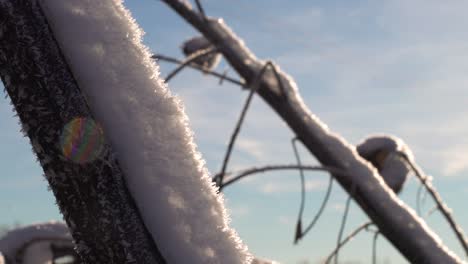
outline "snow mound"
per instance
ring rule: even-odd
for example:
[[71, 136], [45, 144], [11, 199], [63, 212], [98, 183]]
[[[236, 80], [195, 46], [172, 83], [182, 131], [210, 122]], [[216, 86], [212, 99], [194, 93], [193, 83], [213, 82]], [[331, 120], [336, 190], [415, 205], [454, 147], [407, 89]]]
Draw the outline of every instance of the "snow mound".
[[[40, 223], [17, 228], [9, 231], [4, 236], [0, 238], [0, 264], [5, 262], [4, 258], [11, 260], [15, 260], [17, 255], [21, 253], [23, 257], [23, 260], [31, 259], [40, 260], [38, 259], [51, 260], [51, 252], [43, 250], [43, 242], [50, 244], [49, 241], [62, 241], [67, 245], [73, 247], [72, 243], [72, 239], [67, 226], [63, 222], [51, 221], [50, 222]], [[33, 262], [24, 262], [28, 264]], [[47, 262], [39, 262], [43, 264]]]
[[414, 160], [413, 155], [409, 147], [400, 139], [394, 136], [388, 135], [371, 135], [362, 141], [356, 148], [360, 156], [372, 163], [372, 165], [378, 169], [379, 173], [383, 178], [386, 184], [396, 193], [400, 192], [411, 170], [410, 166], [407, 163], [401, 156], [402, 153], [407, 156], [409, 160]]

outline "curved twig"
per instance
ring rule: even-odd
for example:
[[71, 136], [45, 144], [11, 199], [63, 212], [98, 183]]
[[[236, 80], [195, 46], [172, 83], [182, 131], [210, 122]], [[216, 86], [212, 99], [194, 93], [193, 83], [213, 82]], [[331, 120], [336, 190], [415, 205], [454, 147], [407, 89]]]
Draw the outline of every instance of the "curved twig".
[[430, 177], [424, 174], [421, 169], [404, 154], [405, 153], [398, 152], [400, 156], [404, 159], [432, 197], [436, 204], [438, 209], [443, 215], [447, 221], [454, 232], [456, 236], [464, 250], [466, 255], [468, 256], [468, 242], [461, 227], [457, 224], [452, 215], [451, 210], [443, 201], [440, 195], [432, 185]]
[[[338, 236], [337, 243], [337, 249], [341, 243], [341, 241], [343, 234], [345, 226], [347, 219], [348, 214], [351, 200], [351, 196], [348, 196], [345, 207], [345, 211], [344, 211], [342, 220]], [[339, 250], [338, 250], [335, 255], [334, 262], [336, 264], [338, 264], [339, 252]]]
[[[199, 71], [219, 78], [220, 80], [224, 81], [224, 80], [237, 85], [243, 88], [245, 88], [245, 83], [239, 80], [237, 80], [228, 76], [226, 76], [226, 73], [221, 73], [207, 69], [207, 68], [200, 66], [197, 64], [191, 63], [185, 66]], [[184, 63], [184, 61], [179, 60], [175, 58], [163, 55], [158, 54], [154, 54], [151, 58], [176, 64], [180, 65]]]
[[296, 232], [294, 242], [295, 245], [302, 236], [302, 218], [305, 205], [305, 179], [300, 158], [299, 153], [297, 149], [296, 142], [299, 139], [296, 137], [294, 138], [293, 138], [291, 142], [296, 160], [297, 161], [297, 165], [301, 167], [299, 169], [299, 173], [301, 184], [301, 199], [299, 211], [296, 226]]
[[195, 0], [195, 2], [199, 11], [199, 12], [202, 16], [205, 20], [206, 19], [206, 15], [203, 8], [202, 3], [201, 5], [200, 0]]
[[372, 250], [372, 263], [375, 264], [377, 263], [377, 239], [380, 233], [381, 232], [375, 232], [373, 237]]
[[421, 205], [422, 201], [420, 200], [422, 200], [421, 196], [422, 194], [422, 190], [424, 186], [425, 185], [421, 184], [420, 185], [418, 188], [416, 196], [416, 207], [417, 211], [416, 209], [418, 215], [421, 216], [422, 216], [421, 213]]
[[[233, 177], [229, 179], [221, 185], [223, 189], [224, 188], [247, 176], [255, 174], [269, 171], [282, 170], [298, 170], [300, 167], [296, 165], [269, 165], [271, 166], [256, 167], [242, 171], [238, 175]], [[341, 175], [347, 175], [347, 173], [340, 169], [331, 167], [323, 166], [302, 166], [301, 168], [304, 170], [321, 171], [325, 171], [338, 176]], [[214, 176], [214, 179], [220, 177], [220, 173]], [[226, 176], [231, 173], [225, 173]]]
[[304, 170], [301, 162], [299, 153], [297, 149], [296, 143], [299, 139], [297, 137], [292, 139], [292, 144], [294, 152], [299, 168], [300, 177], [301, 181], [301, 199], [300, 208], [296, 225], [296, 231], [294, 240], [294, 244], [297, 244], [298, 240], [303, 238], [313, 227], [316, 223], [322, 214], [328, 202], [330, 194], [332, 189], [333, 183], [333, 177], [329, 175], [329, 181], [326, 193], [319, 209], [310, 224], [303, 231], [302, 226], [303, 213], [305, 206], [305, 200], [306, 196], [305, 183]]
[[[251, 88], [248, 96], [246, 100], [240, 116], [237, 123], [230, 140], [223, 162], [222, 166], [221, 171], [218, 178], [214, 179], [219, 187], [219, 191], [223, 191], [222, 190], [224, 175], [226, 171], [228, 163], [235, 141], [239, 133], [244, 119], [251, 102], [254, 94], [257, 90], [259, 86], [259, 82], [268, 67], [268, 66], [272, 67], [278, 82], [281, 88], [282, 86], [283, 88], [281, 80], [277, 72], [276, 71], [274, 66], [271, 61], [267, 61], [258, 74], [256, 75], [254, 80], [249, 84], [248, 84]], [[283, 90], [284, 93], [284, 87]]]
[[304, 237], [315, 225], [318, 220], [322, 214], [328, 202], [331, 192], [333, 184], [333, 177], [331, 176], [329, 176], [329, 181], [327, 190], [323, 201], [322, 202], [321, 206], [314, 217], [310, 224], [302, 231], [300, 238]]
[[166, 84], [167, 83], [174, 77], [183, 69], [197, 59], [201, 57], [209, 55], [218, 51], [217, 50], [216, 48], [207, 48], [209, 49], [202, 50], [194, 53], [190, 55], [187, 59], [183, 61], [183, 63], [178, 66], [178, 67], [168, 74], [168, 75], [165, 79]]
[[344, 239], [341, 242], [329, 255], [324, 262], [328, 264], [338, 251], [347, 243], [351, 240], [358, 234], [363, 230], [365, 230], [373, 224], [372, 222], [367, 222], [358, 227], [352, 232]]
[[432, 215], [438, 208], [437, 204], [436, 206], [435, 206], [429, 210], [426, 214], [426, 217], [428, 217]]

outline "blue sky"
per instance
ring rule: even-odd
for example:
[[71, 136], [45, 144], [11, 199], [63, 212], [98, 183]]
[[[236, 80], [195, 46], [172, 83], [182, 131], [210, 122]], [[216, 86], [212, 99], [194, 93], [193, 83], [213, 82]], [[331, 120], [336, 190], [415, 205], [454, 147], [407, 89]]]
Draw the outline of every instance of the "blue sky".
[[[210, 16], [221, 16], [260, 58], [274, 60], [295, 79], [306, 104], [332, 129], [351, 142], [356, 143], [368, 134], [383, 132], [397, 135], [406, 141], [412, 149], [420, 166], [434, 178], [434, 182], [462, 226], [468, 229], [468, 212], [464, 203], [468, 198], [468, 117], [468, 76], [468, 39], [466, 35], [468, 3], [463, 1], [405, 0], [360, 1], [204, 0], [205, 10]], [[311, 263], [329, 254], [334, 247], [346, 195], [336, 185], [329, 205], [319, 224], [296, 246], [292, 245], [295, 219], [299, 205], [299, 177], [294, 173], [270, 173], [246, 180], [226, 190], [226, 199], [232, 215], [232, 222], [253, 253], [286, 263], [298, 263], [308, 259]], [[0, 165], [2, 169], [0, 191], [0, 224], [27, 223], [61, 218], [39, 168], [27, 140], [19, 132], [19, 126], [7, 99], [0, 99]], [[226, 83], [220, 87], [215, 79], [187, 70], [170, 82], [170, 89], [183, 99], [199, 147], [211, 172], [216, 173], [220, 168], [226, 145], [246, 93]], [[239, 169], [267, 164], [294, 162], [289, 141], [294, 136], [285, 125], [259, 98], [255, 98], [235, 149], [230, 168]], [[146, 32], [144, 42], [155, 52], [181, 58], [180, 43], [197, 33], [162, 2], [153, 0], [130, 1], [126, 4]], [[308, 198], [304, 222], [312, 217], [325, 191], [327, 175], [311, 172], [308, 176]], [[342, 259], [369, 263], [371, 255], [371, 235], [363, 234], [340, 253]], [[437, 213], [426, 220], [449, 247], [461, 255], [462, 251], [447, 226]], [[406, 263], [384, 238], [379, 238], [378, 257], [384, 263]], [[414, 205], [417, 184], [412, 179], [401, 196], [409, 205]], [[347, 230], [367, 219], [353, 203]], [[162, 77], [175, 66], [161, 62]], [[304, 151], [303, 159], [312, 165], [317, 162]], [[218, 69], [223, 70], [228, 66], [223, 62]], [[429, 201], [425, 204], [427, 210], [433, 206]]]

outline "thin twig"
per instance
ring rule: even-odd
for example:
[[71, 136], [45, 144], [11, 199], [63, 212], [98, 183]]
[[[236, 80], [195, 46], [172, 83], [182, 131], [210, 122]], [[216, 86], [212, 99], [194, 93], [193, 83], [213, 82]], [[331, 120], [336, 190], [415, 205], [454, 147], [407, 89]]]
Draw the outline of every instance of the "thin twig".
[[213, 48], [209, 48], [207, 49], [201, 50], [190, 55], [186, 60], [170, 73], [168, 75], [165, 79], [166, 84], [167, 83], [183, 69], [197, 59], [211, 54], [217, 52], [217, 49]]
[[[267, 61], [255, 78], [250, 84], [248, 84], [251, 88], [248, 96], [246, 100], [240, 116], [237, 123], [230, 140], [223, 162], [221, 170], [219, 174], [219, 178], [216, 178], [216, 182], [219, 187], [219, 191], [222, 190], [224, 175], [226, 171], [229, 159], [236, 139], [239, 133], [244, 119], [254, 94], [257, 90], [259, 86], [259, 82], [263, 76], [263, 75], [268, 67], [269, 66], [275, 69], [275, 68], [271, 61]], [[277, 81], [282, 88], [282, 82], [278, 75], [274, 75], [278, 77]]]
[[296, 143], [299, 139], [297, 137], [292, 139], [292, 145], [293, 149], [299, 168], [300, 177], [301, 181], [301, 198], [300, 209], [298, 215], [296, 226], [296, 231], [294, 240], [294, 244], [297, 244], [298, 240], [303, 238], [313, 227], [316, 223], [322, 214], [328, 202], [330, 194], [332, 189], [333, 183], [333, 177], [329, 175], [329, 181], [326, 193], [324, 198], [319, 209], [310, 224], [302, 231], [302, 225], [303, 213], [305, 206], [306, 192], [305, 188], [305, 184], [304, 169], [303, 169]]
[[367, 222], [358, 227], [352, 232], [344, 239], [341, 242], [329, 255], [326, 259], [325, 263], [327, 263], [328, 264], [338, 251], [347, 243], [351, 240], [358, 234], [363, 230], [365, 230], [373, 224], [372, 222]]
[[416, 198], [416, 205], [417, 213], [420, 217], [421, 215], [421, 199], [422, 191], [424, 186], [425, 185], [421, 184], [420, 185], [418, 188]]
[[[341, 243], [341, 241], [343, 234], [345, 226], [347, 219], [348, 214], [351, 200], [351, 196], [348, 196], [345, 207], [345, 211], [344, 211], [340, 228], [337, 241], [337, 249]], [[338, 250], [335, 255], [334, 262], [336, 264], [338, 264], [339, 252], [339, 250]]]
[[197, 7], [199, 11], [199, 12], [206, 21], [206, 15], [203, 8], [202, 3], [201, 5], [200, 0], [195, 0]]
[[422, 170], [403, 153], [399, 153], [411, 168], [414, 173], [421, 182], [432, 197], [437, 205], [437, 207], [441, 212], [447, 221], [454, 232], [456, 236], [464, 250], [466, 255], [468, 256], [468, 241], [465, 237], [464, 233], [461, 227], [457, 224], [452, 215], [451, 210], [443, 201], [440, 195], [432, 185], [430, 178], [422, 172]]
[[[186, 66], [204, 73], [207, 74], [217, 77], [221, 80], [225, 80], [229, 82], [237, 85], [242, 87], [243, 88], [245, 87], [245, 83], [239, 80], [237, 80], [228, 76], [226, 76], [226, 72], [224, 73], [218, 73], [220, 72], [213, 71], [194, 63], [191, 63], [187, 65]], [[151, 57], [151, 58], [176, 64], [180, 65], [184, 63], [184, 61], [179, 60], [175, 58], [166, 56], [164, 55], [156, 54]]]
[[305, 191], [305, 180], [304, 173], [303, 171], [299, 153], [297, 149], [296, 143], [299, 139], [296, 137], [297, 138], [293, 138], [291, 142], [296, 160], [297, 161], [297, 165], [301, 167], [299, 169], [299, 173], [301, 184], [301, 199], [299, 211], [296, 226], [296, 232], [294, 242], [295, 245], [302, 236], [302, 227], [301, 225], [303, 213], [305, 205], [305, 200], [306, 196]]
[[377, 239], [380, 233], [379, 232], [375, 232], [373, 237], [372, 252], [372, 263], [375, 264], [377, 263]]
[[275, 65], [271, 61], [267, 61], [265, 65], [266, 66], [270, 65], [269, 66], [271, 67], [278, 84], [280, 88], [281, 92], [283, 95], [283, 96], [287, 97], [286, 89], [285, 88], [282, 81], [280, 76], [277, 70]]
[[437, 212], [438, 206], [437, 205], [435, 206], [429, 210], [426, 214], [426, 217], [428, 217], [432, 215], [436, 210]]
[[[261, 173], [269, 171], [284, 170], [298, 170], [300, 167], [296, 165], [269, 165], [271, 166], [256, 167], [242, 171], [237, 175], [229, 179], [221, 185], [223, 189], [224, 188], [240, 180], [241, 179], [250, 175]], [[336, 168], [324, 166], [302, 166], [301, 168], [304, 170], [321, 171], [325, 171], [337, 176], [342, 175], [348, 175], [345, 171]], [[221, 174], [219, 173], [213, 177], [214, 179], [218, 178]], [[225, 175], [231, 174], [226, 172]]]
[[305, 236], [313, 227], [316, 223], [322, 214], [328, 202], [331, 192], [333, 184], [333, 177], [331, 176], [329, 176], [329, 181], [327, 190], [325, 196], [319, 209], [311, 222], [304, 230], [301, 234], [301, 238]]
[[425, 191], [423, 193], [422, 191], [421, 204], [423, 207], [426, 201], [427, 195], [427, 193], [429, 192]]

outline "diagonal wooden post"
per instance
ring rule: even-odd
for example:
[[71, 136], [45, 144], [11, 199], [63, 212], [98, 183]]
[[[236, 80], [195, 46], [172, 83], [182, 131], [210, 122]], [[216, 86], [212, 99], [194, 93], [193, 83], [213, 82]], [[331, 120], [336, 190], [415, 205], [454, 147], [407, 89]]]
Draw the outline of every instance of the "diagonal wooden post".
[[[71, 231], [78, 253], [84, 263], [166, 263], [157, 246], [146, 229], [132, 198], [127, 190], [122, 172], [109, 145], [103, 141], [102, 148], [95, 160], [80, 163], [71, 161], [64, 156], [61, 138], [68, 122], [75, 120], [88, 120], [92, 124], [93, 116], [50, 30], [37, 0], [0, 0], [0, 75], [20, 120], [24, 132], [29, 138], [59, 207]], [[100, 133], [99, 128], [94, 127], [96, 133]]]

